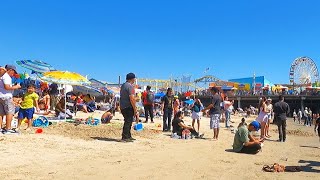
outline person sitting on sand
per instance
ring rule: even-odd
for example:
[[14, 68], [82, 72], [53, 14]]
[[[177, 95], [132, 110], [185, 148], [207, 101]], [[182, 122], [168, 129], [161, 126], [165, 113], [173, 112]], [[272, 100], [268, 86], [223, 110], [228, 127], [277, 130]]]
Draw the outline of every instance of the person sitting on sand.
[[82, 98], [85, 104], [86, 105], [89, 112], [93, 112], [97, 109], [95, 101], [95, 97], [89, 94], [85, 94], [87, 95], [83, 96], [83, 98]]
[[101, 123], [106, 124], [110, 123], [111, 119], [113, 118], [112, 109], [113, 108], [110, 109], [104, 113], [101, 117]]
[[260, 123], [258, 121], [254, 121], [250, 123], [248, 127], [244, 125], [240, 126], [234, 137], [233, 150], [234, 151], [238, 153], [255, 154], [257, 154], [261, 149], [261, 144], [263, 141], [264, 140], [259, 140], [250, 135], [250, 132], [254, 131], [258, 131], [261, 127]]
[[78, 95], [76, 99], [76, 101], [77, 109], [86, 113], [88, 113], [87, 105], [85, 103], [82, 98], [83, 98], [83, 97], [82, 93], [78, 93]]
[[50, 97], [49, 92], [48, 90], [44, 90], [43, 93], [43, 97], [39, 99], [39, 106], [40, 110], [49, 111], [50, 107]]
[[183, 111], [178, 111], [175, 115], [175, 116], [172, 122], [172, 126], [173, 128], [172, 133], [176, 133], [178, 136], [182, 136], [182, 134], [183, 130], [187, 130], [186, 129], [190, 131], [191, 135], [195, 136], [197, 138], [201, 138], [205, 135], [203, 134], [199, 135], [199, 133], [195, 131], [195, 129], [193, 127], [185, 125], [183, 120], [181, 120], [185, 117], [184, 116], [182, 112]]
[[242, 118], [241, 121], [241, 123], [239, 123], [238, 128], [240, 128], [242, 126], [247, 126], [247, 123], [245, 122], [245, 118]]
[[69, 109], [66, 110], [65, 107], [65, 100], [63, 96], [57, 104], [55, 108], [56, 117], [58, 117], [62, 119], [64, 118], [68, 119], [72, 119], [73, 116], [72, 115]]

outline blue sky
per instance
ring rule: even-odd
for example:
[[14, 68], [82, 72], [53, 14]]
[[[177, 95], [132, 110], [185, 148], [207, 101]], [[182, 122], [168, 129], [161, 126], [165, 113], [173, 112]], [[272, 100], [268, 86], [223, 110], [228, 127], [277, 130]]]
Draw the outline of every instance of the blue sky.
[[228, 79], [252, 76], [254, 71], [258, 75], [264, 75], [271, 81], [275, 83], [289, 83], [289, 68], [294, 59], [301, 56], [310, 56], [319, 66], [320, 52], [319, 48], [320, 38], [320, 10], [320, 2], [315, 0], [304, 1], [292, 0], [232, 0], [227, 1], [206, 0], [196, 1], [150, 0], [106, 1], [40, 0], [19, 1], [15, 0], [5, 0], [0, 2], [0, 61], [2, 65], [22, 59], [35, 59], [42, 60], [61, 70], [75, 71], [90, 77], [113, 82], [117, 82], [118, 76], [124, 77], [127, 72], [135, 72], [138, 77], [149, 78], [167, 79], [171, 76], [177, 77], [183, 74], [192, 74], [194, 79], [204, 75], [204, 70], [208, 67], [212, 68], [208, 73], [223, 79]]

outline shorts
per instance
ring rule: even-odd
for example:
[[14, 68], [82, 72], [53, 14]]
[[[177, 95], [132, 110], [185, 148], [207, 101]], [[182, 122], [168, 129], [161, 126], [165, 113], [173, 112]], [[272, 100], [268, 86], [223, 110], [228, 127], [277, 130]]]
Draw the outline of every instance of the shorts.
[[261, 123], [263, 123], [261, 122], [267, 123], [269, 119], [268, 115], [264, 113], [260, 113], [257, 118], [256, 120]]
[[24, 109], [20, 108], [18, 115], [18, 119], [23, 119], [25, 118], [29, 119], [33, 119], [34, 112], [34, 108]]
[[197, 112], [193, 111], [192, 114], [191, 118], [195, 120], [200, 120], [201, 118], [200, 112]]
[[210, 117], [210, 129], [216, 129], [220, 127], [219, 122], [220, 124], [220, 114], [211, 114]]
[[0, 98], [0, 115], [7, 115], [11, 114], [11, 115], [15, 114], [15, 106], [12, 98]]

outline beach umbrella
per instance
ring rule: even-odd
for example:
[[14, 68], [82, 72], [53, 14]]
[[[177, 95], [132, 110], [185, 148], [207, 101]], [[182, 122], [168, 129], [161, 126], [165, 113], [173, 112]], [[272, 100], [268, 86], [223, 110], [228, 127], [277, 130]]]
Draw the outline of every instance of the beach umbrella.
[[86, 85], [92, 84], [91, 83], [88, 79], [77, 73], [65, 71], [49, 71], [51, 72], [46, 72], [41, 75], [40, 78], [40, 79], [44, 81], [58, 84], [71, 85], [77, 85], [81, 86]]
[[73, 91], [78, 92], [80, 92], [84, 94], [89, 94], [95, 96], [99, 96], [103, 95], [101, 91], [99, 89], [92, 86], [84, 85], [86, 86], [80, 86], [77, 85], [73, 86]]
[[187, 105], [191, 105], [195, 102], [194, 101], [193, 99], [189, 99], [189, 100], [184, 101], [184, 103], [189, 104]]
[[[40, 79], [44, 81], [58, 84], [71, 85], [76, 85], [81, 86], [88, 85], [91, 83], [88, 79], [77, 73], [65, 71], [49, 71], [51, 72], [46, 72], [42, 74], [41, 73]], [[65, 111], [66, 109], [66, 91], [64, 91], [65, 95]], [[65, 115], [65, 119], [66, 121], [66, 117]]]
[[161, 92], [160, 92], [158, 93], [157, 93], [153, 96], [155, 96], [155, 99], [159, 99], [163, 97], [164, 95], [165, 97], [165, 93]]
[[42, 61], [36, 60], [18, 60], [20, 61], [16, 61], [16, 65], [17, 64], [20, 66], [28, 69], [38, 73], [42, 73], [50, 71], [54, 71], [55, 69], [49, 64]]

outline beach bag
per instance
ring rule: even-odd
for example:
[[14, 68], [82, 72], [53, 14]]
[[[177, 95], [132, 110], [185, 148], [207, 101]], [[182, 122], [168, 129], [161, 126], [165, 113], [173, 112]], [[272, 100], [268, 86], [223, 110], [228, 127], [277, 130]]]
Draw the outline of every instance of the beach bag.
[[152, 92], [148, 92], [146, 98], [146, 102], [149, 104], [153, 104], [154, 100], [154, 96]]

